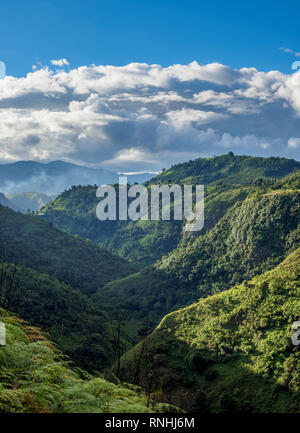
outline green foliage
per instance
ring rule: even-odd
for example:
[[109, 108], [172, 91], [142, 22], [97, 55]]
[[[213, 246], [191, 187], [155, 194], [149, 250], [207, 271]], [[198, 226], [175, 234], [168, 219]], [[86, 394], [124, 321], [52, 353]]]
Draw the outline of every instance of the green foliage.
[[[237, 202], [221, 219], [212, 230], [195, 240], [191, 239], [180, 246], [154, 266], [146, 268], [138, 273], [119, 280], [113, 281], [105, 285], [92, 299], [100, 305], [105, 305], [106, 309], [123, 311], [125, 318], [130, 311], [130, 319], [136, 321], [135, 331], [138, 333], [139, 323], [142, 318], [147, 318], [152, 326], [159, 321], [162, 316], [172, 310], [180, 308], [210, 294], [225, 290], [232, 286], [263, 272], [271, 269], [283, 260], [288, 254], [299, 246], [300, 191], [281, 190], [280, 194], [271, 192], [262, 194], [256, 193], [242, 202]], [[136, 342], [136, 335], [132, 335]]]
[[50, 224], [33, 216], [17, 213], [0, 205], [0, 254], [5, 261], [11, 262], [31, 268], [41, 273], [50, 274], [86, 294], [90, 294], [96, 291], [109, 281], [129, 274], [136, 271], [137, 267], [116, 255], [114, 255], [89, 241], [74, 237], [57, 229]]
[[22, 321], [11, 315], [4, 310], [0, 308], [0, 320], [6, 324], [7, 334], [7, 345], [0, 348], [0, 413], [54, 413], [94, 413], [111, 412], [115, 413], [126, 412], [163, 412], [171, 410], [167, 405], [156, 403], [152, 400], [148, 401], [147, 397], [138, 387], [111, 383], [105, 380], [100, 376], [91, 376], [81, 370], [72, 370], [65, 359], [43, 335], [35, 328], [29, 327]]
[[0, 300], [0, 305], [19, 314], [35, 326], [39, 326], [50, 335], [52, 340], [76, 363], [89, 370], [101, 370], [110, 364], [113, 358], [109, 321], [108, 316], [91, 302], [88, 297], [64, 283], [46, 274], [42, 274], [24, 266], [15, 267], [11, 264], [4, 263], [1, 267], [1, 275], [5, 275], [4, 282], [0, 288], [0, 295], [2, 286], [10, 285], [11, 277], [15, 273], [10, 298], [6, 295], [7, 290], [3, 290], [4, 296]]
[[[0, 271], [8, 281], [0, 284], [0, 305], [20, 314], [36, 326], [42, 326], [51, 336], [60, 349], [67, 353], [77, 364], [89, 370], [102, 370], [111, 362], [113, 356], [109, 320], [101, 305], [95, 305], [86, 297], [101, 288], [104, 284], [113, 279], [130, 274], [136, 270], [136, 266], [96, 245], [89, 241], [74, 237], [55, 228], [51, 224], [30, 215], [22, 215], [0, 205], [0, 257], [7, 262]], [[12, 288], [9, 281], [14, 268], [17, 263], [17, 270]], [[5, 293], [4, 299], [1, 299], [3, 288]]]
[[284, 177], [296, 169], [299, 170], [300, 166], [299, 162], [294, 160], [276, 157], [265, 158], [246, 156], [239, 156], [229, 153], [225, 155], [209, 158], [200, 158], [193, 161], [182, 163], [174, 166], [158, 175], [157, 179], [163, 182], [175, 182], [178, 178], [182, 183], [201, 184], [213, 184], [224, 181], [228, 184], [248, 185], [257, 179], [262, 178], [275, 177], [273, 178]]
[[[45, 206], [40, 212], [41, 218], [51, 222], [62, 230], [90, 239], [96, 243], [100, 243], [107, 248], [142, 265], [152, 264], [175, 249], [185, 238], [182, 221], [140, 221], [136, 222], [128, 221], [108, 221], [100, 222], [96, 217], [96, 208], [98, 201], [96, 197], [96, 186], [76, 186], [63, 193]], [[160, 175], [145, 183], [148, 188], [153, 184], [177, 183], [181, 185], [186, 184], [204, 184], [206, 189], [205, 198], [205, 225], [201, 235], [214, 227], [227, 210], [238, 201], [244, 200], [248, 194], [259, 188], [267, 181], [271, 183], [277, 178], [288, 174], [300, 167], [298, 162], [281, 158], [263, 158], [228, 155], [212, 158], [200, 159], [177, 165], [168, 170], [163, 171]]]
[[[201, 233], [184, 235], [182, 222], [154, 221], [107, 221], [102, 223], [95, 218], [96, 186], [73, 187], [44, 207], [41, 217], [19, 214], [0, 205], [0, 254], [5, 260], [3, 271], [8, 283], [0, 284], [0, 304], [19, 314], [34, 326], [42, 326], [56, 344], [77, 364], [89, 370], [102, 370], [115, 360], [114, 370], [118, 371], [118, 358], [128, 347], [148, 335], [165, 315], [177, 309], [182, 310], [168, 316], [154, 332], [123, 358], [123, 378], [142, 386], [146, 391], [141, 400], [135, 400], [138, 390], [109, 384], [100, 377], [86, 377], [86, 373], [72, 371], [36, 328], [23, 326], [7, 315], [10, 344], [0, 352], [0, 370], [3, 375], [0, 390], [0, 411], [112, 411], [143, 410], [149, 399], [160, 396], [178, 406], [203, 412], [250, 411], [299, 411], [299, 353], [287, 343], [289, 326], [299, 316], [299, 252], [278, 268], [249, 282], [248, 280], [273, 268], [299, 247], [300, 236], [299, 215], [300, 175], [299, 162], [278, 158], [252, 158], [230, 154], [219, 157], [198, 160], [173, 167], [146, 184], [148, 188], [154, 183], [205, 183], [205, 227]], [[144, 269], [104, 249], [102, 245], [140, 264], [149, 265]], [[114, 327], [122, 332], [119, 339], [114, 340]], [[16, 271], [12, 286], [9, 282], [15, 265]], [[35, 361], [51, 360], [49, 366]], [[50, 221], [65, 232], [54, 227], [44, 219]], [[1, 353], [6, 355], [1, 365]]]
[[90, 239], [96, 243], [100, 243], [106, 248], [138, 263], [146, 265], [154, 262], [176, 247], [182, 235], [182, 221], [165, 222], [159, 221], [99, 221], [96, 217], [96, 207], [99, 201], [96, 197], [96, 186], [76, 186], [63, 193], [43, 208], [40, 213], [41, 218], [52, 223], [61, 229], [75, 235]]
[[229, 285], [233, 285], [271, 268], [283, 260], [288, 253], [299, 246], [300, 191], [282, 191], [263, 194], [255, 194], [241, 203], [234, 205], [210, 232], [196, 240], [187, 247], [180, 247], [163, 260], [159, 266], [160, 269], [177, 278], [186, 289], [184, 293], [180, 298], [184, 303], [189, 298], [197, 299], [211, 293], [221, 291]]
[[[163, 390], [163, 396], [174, 404], [182, 404], [184, 409], [202, 412], [300, 412], [300, 354], [299, 347], [291, 344], [292, 324], [300, 318], [300, 248], [275, 269], [222, 293], [210, 296], [193, 305], [167, 315], [153, 333], [123, 357], [122, 366], [123, 378], [143, 384], [143, 375], [137, 377], [135, 360], [142, 356], [143, 362], [150, 365], [160, 379], [159, 387]], [[181, 400], [181, 396], [187, 394], [190, 398]]]

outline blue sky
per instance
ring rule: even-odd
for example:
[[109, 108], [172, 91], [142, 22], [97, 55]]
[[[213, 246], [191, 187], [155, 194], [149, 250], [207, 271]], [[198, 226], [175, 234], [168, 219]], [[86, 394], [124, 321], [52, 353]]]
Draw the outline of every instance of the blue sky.
[[11, 0], [1, 2], [0, 27], [1, 48], [0, 57], [7, 64], [7, 74], [21, 76], [30, 71], [34, 63], [48, 64], [50, 59], [67, 57], [73, 68], [80, 65], [99, 64], [123, 65], [132, 62], [158, 63], [165, 66], [177, 63], [188, 63], [196, 59], [201, 65], [215, 61], [236, 68], [255, 66], [259, 70], [267, 71], [272, 69], [289, 72], [294, 55], [278, 50], [281, 47], [300, 52], [299, 28], [300, 12], [300, 2], [291, 0], [287, 2], [265, 1], [211, 1], [189, 0], [181, 1], [169, 0], [56, 0]]
[[145, 171], [157, 171], [172, 164], [196, 158], [222, 154], [231, 151], [237, 154], [268, 156], [272, 155], [300, 159], [300, 71], [291, 71], [292, 63], [300, 60], [299, 21], [300, 4], [293, 0], [286, 2], [262, 1], [181, 1], [153, 0], [149, 1], [71, 0], [49, 1], [25, 0], [11, 0], [1, 3], [0, 18], [0, 61], [6, 62], [7, 76], [0, 80], [0, 163], [22, 160], [35, 160], [45, 162], [59, 159], [70, 162], [124, 172]]

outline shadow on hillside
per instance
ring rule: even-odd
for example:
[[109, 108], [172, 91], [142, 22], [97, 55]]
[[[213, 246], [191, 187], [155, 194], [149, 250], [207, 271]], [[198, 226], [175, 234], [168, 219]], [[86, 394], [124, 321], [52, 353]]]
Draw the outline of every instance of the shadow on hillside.
[[[176, 340], [153, 342], [152, 336], [150, 336], [122, 358], [121, 379], [142, 387], [150, 396], [158, 401], [174, 405], [188, 412], [201, 413], [263, 413], [300, 412], [300, 393], [292, 390], [290, 385], [291, 375], [284, 384], [279, 384], [269, 371], [269, 375], [258, 374], [248, 368], [250, 361], [250, 356], [233, 353], [233, 349], [224, 348], [223, 353], [217, 354], [196, 350], [187, 344]], [[286, 358], [300, 349], [292, 346], [287, 349]]]

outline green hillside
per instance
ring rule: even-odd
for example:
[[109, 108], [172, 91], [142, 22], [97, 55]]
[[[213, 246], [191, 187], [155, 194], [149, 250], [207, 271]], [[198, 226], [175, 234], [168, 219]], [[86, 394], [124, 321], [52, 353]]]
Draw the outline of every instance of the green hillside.
[[126, 318], [131, 317], [131, 330], [142, 328], [145, 321], [149, 323], [150, 327], [157, 323], [163, 315], [173, 310], [186, 306], [202, 297], [225, 290], [229, 287], [271, 269], [282, 261], [286, 256], [300, 245], [299, 223], [300, 219], [300, 192], [296, 190], [281, 189], [268, 192], [255, 193], [242, 202], [236, 203], [221, 219], [212, 230], [197, 239], [183, 243], [171, 253], [154, 266], [146, 268], [138, 273], [110, 282], [94, 295], [93, 300], [101, 305], [106, 304], [106, 309], [121, 311]]
[[[110, 221], [100, 222], [96, 217], [96, 207], [99, 201], [96, 197], [96, 186], [75, 186], [57, 197], [43, 208], [40, 213], [42, 219], [49, 221], [61, 229], [91, 240], [96, 243], [100, 243], [107, 248], [142, 265], [152, 264], [176, 248], [185, 238], [182, 221], [141, 221], [135, 222], [127, 221]], [[300, 163], [295, 161], [282, 158], [264, 158], [228, 155], [213, 158], [199, 159], [174, 166], [170, 169], [165, 171], [145, 184], [149, 189], [152, 184], [177, 183], [181, 185], [186, 184], [204, 184], [206, 189], [205, 194], [205, 225], [200, 235], [213, 228], [226, 211], [238, 201], [244, 200], [249, 194], [262, 185], [276, 182], [276, 178], [280, 178], [300, 168]]]
[[[146, 404], [147, 410], [166, 410], [153, 404], [147, 406], [149, 397], [187, 409], [204, 412], [251, 411], [299, 411], [298, 352], [279, 339], [299, 314], [299, 250], [275, 270], [271, 271], [300, 247], [300, 171], [295, 161], [276, 158], [236, 157], [229, 153], [221, 157], [200, 160], [201, 172], [191, 176], [189, 170], [198, 166], [196, 162], [181, 164], [161, 173], [153, 182], [205, 183], [205, 227], [196, 235], [183, 233], [184, 222], [150, 221], [127, 222], [109, 221], [102, 223], [95, 218], [96, 199], [95, 186], [78, 186], [66, 191], [45, 207], [42, 215], [24, 215], [0, 205], [0, 307], [19, 315], [33, 326], [27, 327], [1, 310], [11, 323], [39, 341], [29, 341], [24, 352], [30, 359], [44, 359], [39, 349], [41, 345], [49, 346], [35, 327], [41, 327], [58, 348], [71, 358], [72, 364], [91, 372], [107, 373], [112, 364], [117, 377], [144, 388], [146, 395], [131, 387], [107, 384], [102, 377], [91, 377], [75, 370], [69, 374], [65, 370], [70, 368], [55, 351], [47, 354], [52, 364], [59, 365], [58, 382], [41, 383], [50, 400], [39, 389], [33, 404], [28, 399], [30, 370], [26, 370], [23, 394], [17, 402], [17, 392], [24, 380], [9, 370], [7, 377], [15, 378], [4, 391], [3, 410], [8, 411], [80, 411], [70, 395], [76, 396], [73, 379], [82, 384], [88, 395], [82, 404], [83, 411], [118, 410], [115, 401], [104, 407], [94, 399], [94, 391], [101, 396], [98, 386], [108, 387], [110, 396], [120, 391], [127, 403], [127, 391], [137, 404]], [[21, 346], [17, 346], [11, 362], [18, 370], [29, 361], [22, 358], [14, 359]], [[62, 396], [58, 407], [53, 396], [57, 390]], [[6, 407], [4, 402], [11, 394], [13, 398]], [[182, 178], [169, 178], [175, 172]], [[31, 357], [32, 344], [37, 353]], [[166, 319], [152, 332], [166, 314]], [[216, 321], [216, 336], [212, 335]], [[10, 366], [5, 358], [2, 365]], [[8, 345], [0, 354], [10, 350]], [[122, 354], [122, 372], [119, 362]], [[44, 370], [37, 374], [43, 378]], [[241, 386], [244, 390], [238, 398]], [[137, 347], [128, 352], [138, 342]]]
[[61, 350], [68, 355], [77, 364], [89, 370], [96, 370], [101, 371], [113, 361], [113, 347], [109, 316], [93, 304], [86, 295], [53, 277], [46, 274], [42, 274], [24, 266], [16, 266], [3, 262], [0, 266], [0, 306], [17, 313], [34, 326], [42, 327]]
[[275, 269], [231, 289], [204, 299], [197, 303], [166, 316], [152, 334], [123, 357], [121, 374], [123, 379], [133, 381], [147, 389], [151, 379], [153, 393], [161, 396], [161, 401], [171, 402], [186, 409], [202, 413], [211, 412], [300, 412], [300, 348], [291, 344], [292, 324], [300, 318], [300, 248]]
[[[8, 208], [0, 206], [0, 271], [0, 305], [19, 314], [35, 326], [41, 326], [51, 337], [58, 347], [70, 356], [75, 363], [89, 370], [103, 371], [114, 359], [110, 312], [105, 313], [102, 304], [95, 305], [88, 297], [99, 290], [109, 281], [136, 271], [136, 266], [96, 245], [91, 242], [74, 237], [57, 229], [50, 224], [34, 216], [17, 213]], [[126, 336], [122, 336], [125, 340], [124, 347], [128, 347]]]
[[66, 191], [42, 208], [39, 214], [42, 219], [50, 222], [59, 228], [69, 233], [90, 239], [95, 243], [100, 243], [105, 247], [114, 252], [141, 265], [151, 264], [176, 247], [182, 236], [182, 221], [176, 221], [169, 222], [163, 221], [139, 221], [135, 222], [129, 221], [99, 221], [96, 217], [96, 207], [100, 200], [96, 196], [97, 186], [74, 186], [70, 190]]
[[57, 229], [50, 224], [33, 216], [17, 213], [8, 208], [0, 206], [0, 255], [7, 262], [11, 262], [31, 268], [41, 273], [49, 274], [79, 290], [83, 293], [90, 294], [94, 293], [106, 283], [121, 276], [125, 276], [137, 270], [136, 266], [122, 258], [107, 251], [103, 248], [96, 246], [91, 242], [74, 237]]
[[239, 156], [229, 152], [228, 154], [209, 158], [201, 158], [176, 165], [158, 175], [156, 179], [165, 182], [177, 182], [177, 179], [184, 183], [191, 184], [213, 184], [224, 180], [228, 184], [248, 185], [258, 178], [278, 178], [286, 176], [293, 171], [300, 169], [300, 162], [290, 159], [275, 157], [264, 158], [260, 157], [244, 156]]
[[72, 370], [69, 366], [67, 361], [44, 336], [39, 329], [28, 325], [23, 321], [0, 308], [0, 321], [5, 323], [7, 336], [7, 346], [0, 346], [0, 413], [117, 413], [128, 412], [132, 413], [145, 412], [166, 412], [173, 410], [166, 405], [156, 403], [152, 400], [138, 388], [130, 385], [120, 385], [111, 383], [105, 380], [100, 376], [92, 376], [81, 370]]

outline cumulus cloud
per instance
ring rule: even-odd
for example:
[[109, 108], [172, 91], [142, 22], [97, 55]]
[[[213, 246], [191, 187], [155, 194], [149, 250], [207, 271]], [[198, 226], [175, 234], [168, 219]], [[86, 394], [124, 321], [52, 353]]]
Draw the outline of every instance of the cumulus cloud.
[[[292, 74], [284, 74], [278, 71], [261, 72], [253, 68], [232, 69], [218, 63], [203, 65], [193, 62], [186, 65], [163, 66], [134, 63], [120, 67], [112, 66], [84, 66], [67, 71], [60, 69], [54, 71], [48, 67], [42, 67], [21, 78], [8, 76], [0, 81], [0, 162], [27, 160], [49, 161], [58, 159], [122, 171], [156, 171], [180, 161], [232, 151], [239, 154], [278, 155], [300, 159], [300, 71]], [[55, 66], [67, 65], [67, 59], [50, 61]]]

